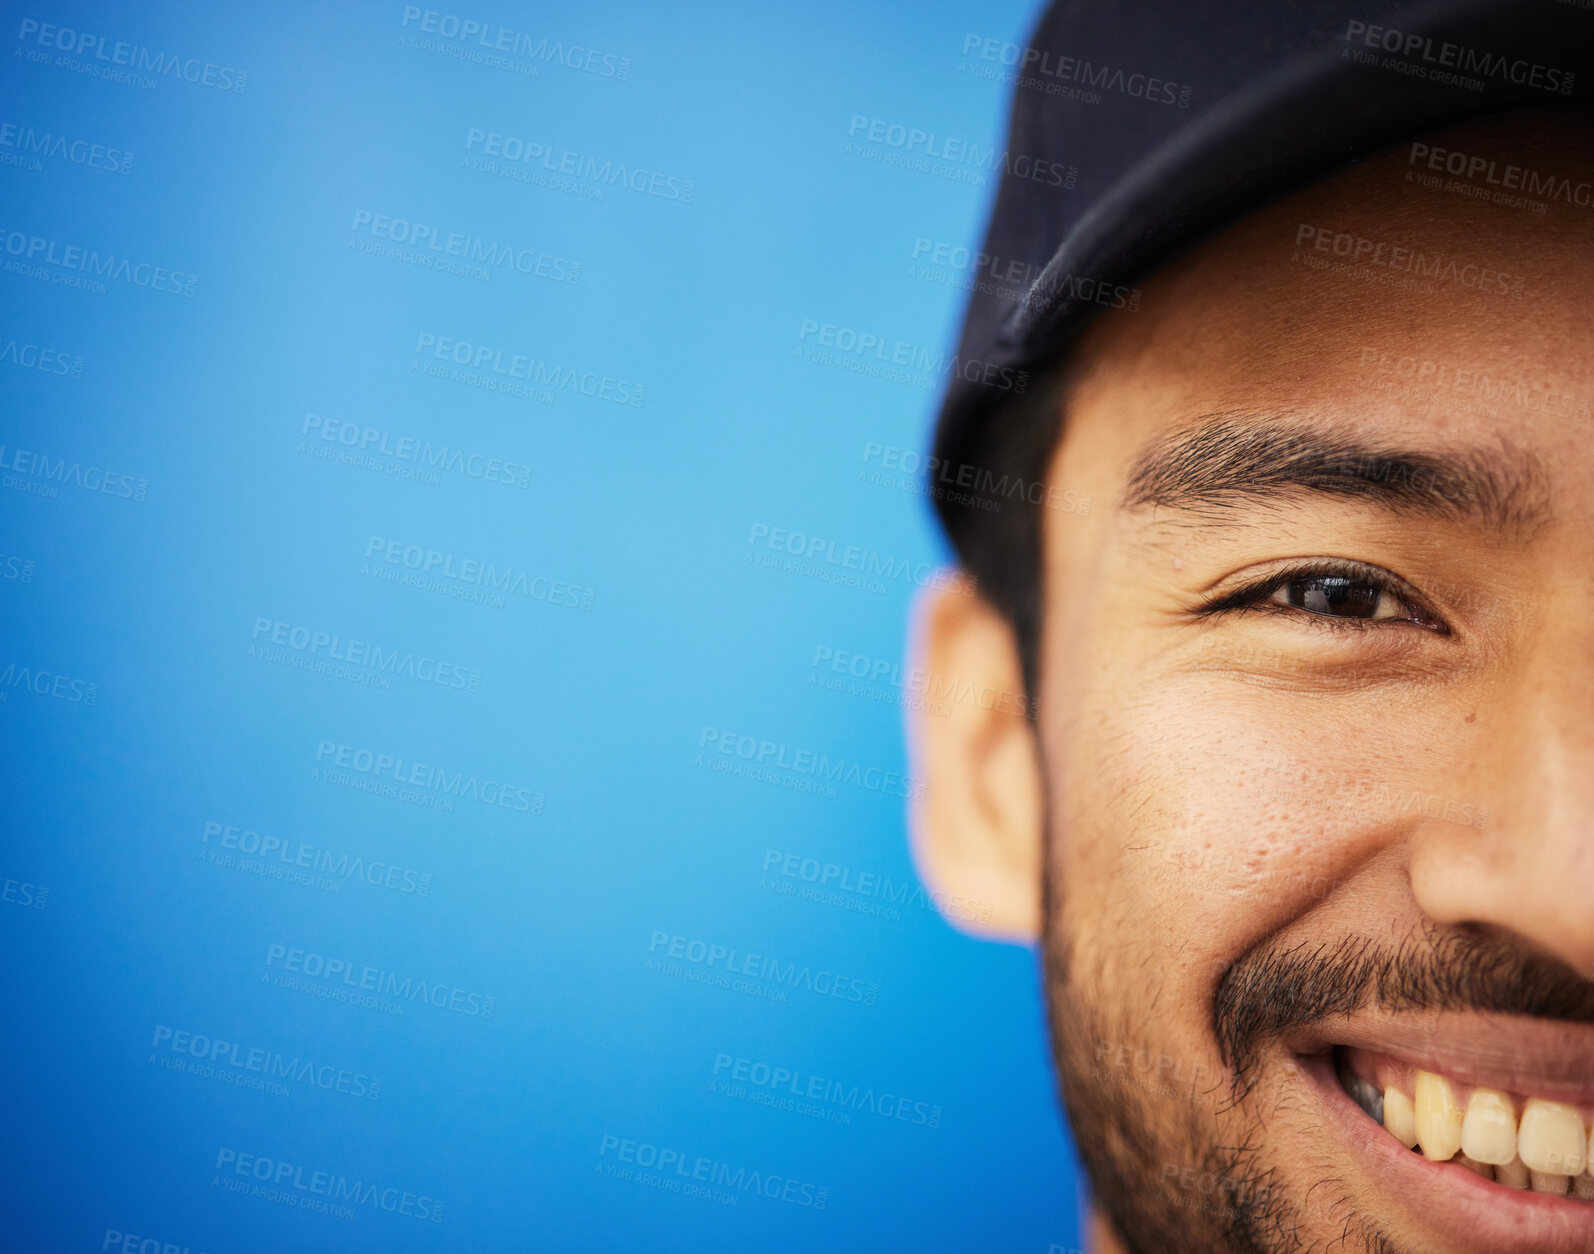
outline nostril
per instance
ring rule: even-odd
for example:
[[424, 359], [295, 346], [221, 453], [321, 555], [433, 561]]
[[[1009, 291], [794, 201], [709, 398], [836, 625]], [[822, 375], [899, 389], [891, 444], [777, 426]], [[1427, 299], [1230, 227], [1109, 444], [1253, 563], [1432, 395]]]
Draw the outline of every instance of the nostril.
[[1497, 830], [1469, 841], [1457, 842], [1431, 830], [1414, 838], [1408, 873], [1415, 904], [1433, 923], [1454, 927], [1472, 926], [1509, 933], [1572, 970], [1583, 980], [1594, 979], [1594, 866], [1560, 845], [1550, 849], [1533, 847], [1530, 834]]

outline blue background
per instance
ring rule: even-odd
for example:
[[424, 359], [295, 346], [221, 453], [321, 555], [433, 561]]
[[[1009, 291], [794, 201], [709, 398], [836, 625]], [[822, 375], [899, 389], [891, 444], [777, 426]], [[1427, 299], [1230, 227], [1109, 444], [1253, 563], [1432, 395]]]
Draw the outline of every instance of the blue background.
[[[443, 12], [533, 36], [510, 69], [436, 51], [474, 46], [425, 32], [400, 4], [9, 8], [3, 79], [4, 320], [0, 324], [0, 691], [4, 987], [4, 1249], [99, 1250], [112, 1230], [198, 1250], [1036, 1250], [1077, 1245], [1076, 1169], [1054, 1102], [1033, 953], [964, 938], [920, 898], [804, 900], [769, 852], [911, 882], [902, 797], [844, 781], [827, 793], [725, 772], [740, 736], [903, 775], [901, 686], [859, 693], [815, 658], [900, 662], [913, 596], [944, 549], [911, 474], [876, 483], [885, 448], [925, 448], [938, 388], [840, 369], [813, 354], [819, 323], [939, 351], [954, 343], [967, 272], [916, 270], [915, 241], [974, 244], [990, 188], [860, 156], [854, 116], [995, 144], [1010, 89], [966, 72], [964, 36], [1022, 39], [1029, 5], [626, 6], [529, 10], [484, 2]], [[487, 281], [390, 258], [361, 211], [555, 256], [568, 282], [494, 266]], [[857, 978], [873, 1006], [761, 979], [752, 994], [660, 966], [659, 932]], [[566, 191], [473, 168], [472, 127], [667, 176], [676, 198], [577, 176]], [[623, 1179], [615, 1142], [630, 1140], [803, 1185], [795, 1202], [729, 1187], [734, 1204]], [[910, 1119], [836, 1100], [803, 1114], [716, 1091], [722, 1054], [909, 1100]], [[329, 1213], [273, 1199], [251, 1173], [262, 1160], [445, 1202], [440, 1222], [366, 1200]], [[424, 805], [335, 766], [339, 745], [503, 784], [539, 814], [423, 786]], [[626, 399], [546, 385], [521, 396], [478, 388], [430, 353], [443, 338], [535, 359]], [[378, 454], [371, 469], [343, 459], [337, 422], [530, 468], [524, 488]], [[39, 47], [44, 24], [228, 69], [233, 91], [167, 74], [107, 79], [92, 51]], [[249, 1068], [174, 1050], [179, 1030], [350, 1073], [375, 1099], [307, 1080], [251, 1089]], [[776, 529], [904, 562], [917, 574], [855, 587], [787, 569]], [[309, 668], [332, 648], [293, 648], [294, 627], [462, 668], [466, 689], [354, 664], [349, 679]], [[463, 993], [463, 1011], [395, 995], [363, 1007], [342, 978], [291, 977], [291, 949]], [[191, 296], [111, 275], [83, 289], [33, 239], [193, 276]], [[125, 172], [15, 139], [28, 130], [133, 155]], [[403, 583], [407, 545], [454, 559], [440, 592]], [[495, 605], [458, 574], [467, 559], [527, 575]], [[308, 846], [346, 868], [306, 884], [282, 858]], [[346, 869], [400, 867], [395, 887]]]

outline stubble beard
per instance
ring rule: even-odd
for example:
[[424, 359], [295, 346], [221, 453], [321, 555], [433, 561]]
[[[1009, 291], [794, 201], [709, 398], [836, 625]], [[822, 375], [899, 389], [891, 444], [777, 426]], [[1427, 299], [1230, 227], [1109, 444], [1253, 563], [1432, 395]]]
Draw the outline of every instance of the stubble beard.
[[[1069, 913], [1048, 861], [1043, 884], [1042, 979], [1060, 1093], [1089, 1180], [1093, 1205], [1108, 1220], [1130, 1254], [1291, 1254], [1331, 1245], [1336, 1251], [1393, 1254], [1395, 1247], [1351, 1212], [1335, 1180], [1322, 1180], [1322, 1212], [1338, 1222], [1319, 1240], [1303, 1228], [1303, 1214], [1276, 1170], [1264, 1157], [1266, 1138], [1260, 1095], [1227, 1069], [1206, 1084], [1167, 1085], [1155, 1064], [1142, 1071], [1121, 1061], [1123, 1047], [1162, 1059], [1179, 1049], [1157, 1033], [1149, 1007], [1132, 1005], [1133, 990], [1121, 986], [1117, 998], [1107, 992], [1116, 982], [1098, 971], [1081, 971], [1069, 929]], [[1267, 1108], [1276, 1110], [1282, 1098], [1274, 1095]], [[1163, 1005], [1160, 1016], [1167, 1020], [1174, 1008]]]

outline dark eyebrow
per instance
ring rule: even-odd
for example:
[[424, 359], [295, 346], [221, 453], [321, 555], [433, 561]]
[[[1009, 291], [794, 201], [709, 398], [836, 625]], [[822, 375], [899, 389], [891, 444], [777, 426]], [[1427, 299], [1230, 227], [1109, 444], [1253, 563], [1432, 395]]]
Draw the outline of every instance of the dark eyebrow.
[[1535, 457], [1503, 444], [1492, 450], [1465, 448], [1432, 452], [1408, 450], [1372, 441], [1346, 428], [1298, 419], [1249, 414], [1211, 414], [1196, 431], [1176, 434], [1143, 450], [1131, 468], [1120, 510], [1154, 506], [1199, 513], [1216, 523], [1230, 510], [1304, 492], [1358, 499], [1385, 510], [1483, 526], [1499, 533], [1521, 535], [1548, 516], [1547, 477]]

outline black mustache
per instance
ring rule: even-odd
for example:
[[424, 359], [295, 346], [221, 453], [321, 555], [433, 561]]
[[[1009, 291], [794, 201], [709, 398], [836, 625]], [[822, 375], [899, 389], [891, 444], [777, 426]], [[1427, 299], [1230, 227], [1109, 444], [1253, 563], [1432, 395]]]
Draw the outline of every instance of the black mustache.
[[1430, 930], [1394, 949], [1379, 947], [1369, 938], [1349, 936], [1331, 946], [1301, 944], [1287, 950], [1261, 944], [1230, 966], [1220, 978], [1214, 997], [1213, 1027], [1222, 1056], [1242, 1083], [1264, 1045], [1288, 1032], [1337, 1016], [1372, 1009], [1384, 1011], [1475, 1011], [1518, 1015], [1594, 1025], [1594, 983], [1579, 976], [1571, 967], [1488, 928], [1464, 925]]

